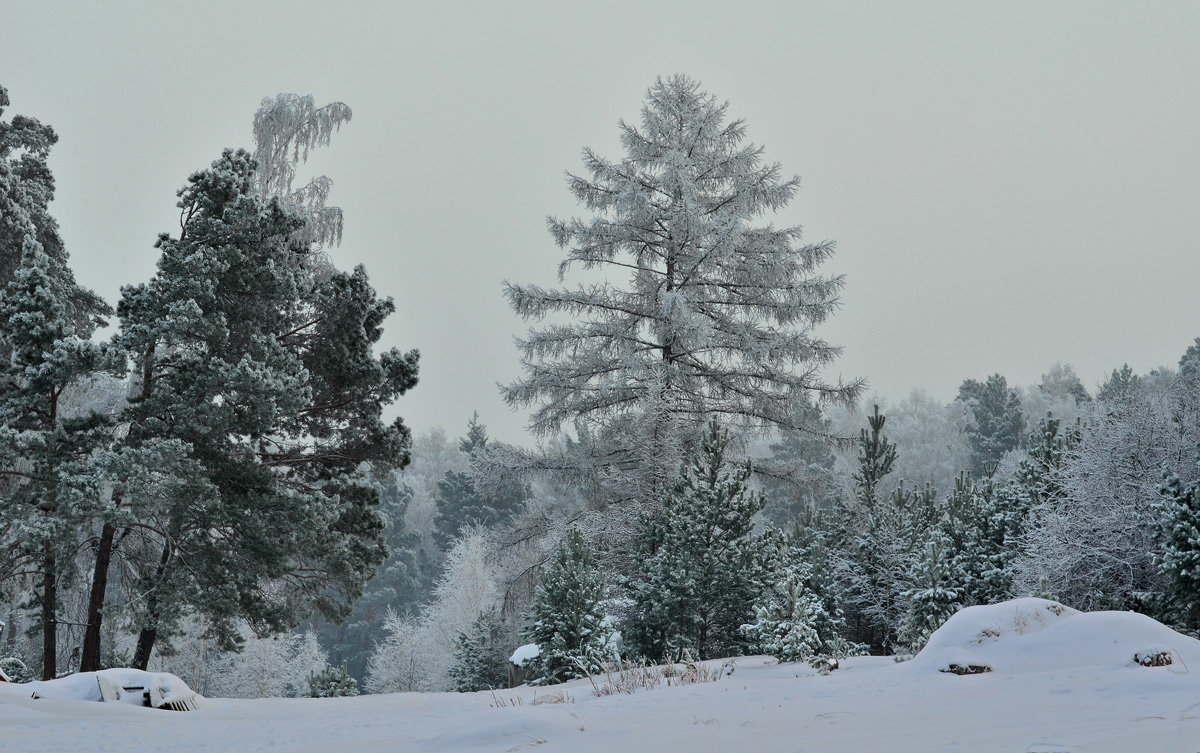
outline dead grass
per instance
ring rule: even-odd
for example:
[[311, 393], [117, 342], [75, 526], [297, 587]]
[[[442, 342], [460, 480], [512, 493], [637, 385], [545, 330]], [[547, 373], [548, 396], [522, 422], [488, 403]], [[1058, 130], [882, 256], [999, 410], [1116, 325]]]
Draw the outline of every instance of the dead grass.
[[587, 673], [595, 695], [601, 697], [620, 693], [631, 694], [640, 689], [652, 689], [661, 685], [672, 686], [717, 682], [722, 676], [733, 673], [735, 665], [732, 659], [720, 665], [708, 665], [686, 653], [680, 663], [663, 665], [651, 664], [645, 661], [612, 663], [606, 664], [602, 673]]

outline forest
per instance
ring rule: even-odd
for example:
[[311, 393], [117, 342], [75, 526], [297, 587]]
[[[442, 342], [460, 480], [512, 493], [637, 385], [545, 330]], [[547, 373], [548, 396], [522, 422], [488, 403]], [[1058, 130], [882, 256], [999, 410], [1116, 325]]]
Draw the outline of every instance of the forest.
[[18, 682], [122, 666], [173, 672], [208, 697], [320, 696], [504, 688], [515, 678], [543, 686], [623, 667], [763, 654], [832, 671], [848, 656], [914, 654], [959, 609], [1024, 596], [1049, 598], [1076, 609], [1138, 611], [1192, 636], [1200, 627], [1200, 339], [1148, 374], [1117, 363], [1102, 384], [1086, 385], [1067, 363], [1048, 364], [1039, 384], [1012, 384], [1002, 373], [965, 375], [949, 404], [918, 390], [896, 401], [868, 392], [868, 379], [830, 380], [842, 350], [820, 335], [852, 280], [822, 271], [836, 246], [770, 222], [801, 188], [719, 98], [685, 75], [655, 80], [636, 120], [618, 124], [622, 155], [610, 158], [587, 149], [566, 180], [581, 216], [548, 219], [549, 241], [562, 249], [557, 288], [505, 280], [502, 293], [529, 328], [517, 341], [523, 376], [498, 388], [511, 409], [529, 413], [527, 442], [498, 442], [470, 409], [415, 437], [391, 407], [402, 394], [420, 395], [418, 352], [378, 347], [390, 319], [417, 315], [387, 296], [388, 280], [336, 266], [344, 218], [326, 177], [300, 178], [311, 151], [327, 148], [353, 115], [348, 105], [289, 93], [266, 98], [253, 118], [253, 149], [228, 148], [188, 177], [175, 196], [180, 226], [158, 236], [154, 277], [129, 281], [112, 304], [77, 282], [50, 206], [56, 186], [47, 160], [58, 138], [50, 126], [12, 109], [0, 87], [0, 671]]

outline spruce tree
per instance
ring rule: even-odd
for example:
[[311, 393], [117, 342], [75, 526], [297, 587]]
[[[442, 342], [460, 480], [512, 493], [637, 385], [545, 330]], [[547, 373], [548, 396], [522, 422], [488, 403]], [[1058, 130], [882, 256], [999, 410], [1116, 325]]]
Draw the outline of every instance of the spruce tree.
[[573, 527], [561, 541], [537, 588], [533, 606], [526, 616], [525, 637], [539, 647], [539, 655], [527, 663], [531, 684], [554, 684], [598, 671], [613, 657], [608, 639], [602, 602], [605, 596], [605, 580], [596, 565], [594, 554], [580, 531]]
[[640, 654], [654, 660], [680, 658], [685, 651], [704, 659], [740, 654], [749, 644], [740, 627], [753, 621], [755, 604], [774, 568], [773, 553], [754, 533], [754, 517], [764, 508], [764, 498], [749, 489], [750, 464], [730, 469], [727, 454], [730, 442], [729, 433], [713, 420], [697, 455], [681, 469], [680, 477], [665, 500], [661, 519], [646, 519], [643, 536], [649, 551], [640, 573], [630, 581], [634, 609], [631, 626], [624, 636]]
[[386, 523], [383, 534], [389, 555], [365, 588], [363, 595], [355, 601], [350, 615], [341, 622], [316, 617], [311, 621], [312, 627], [329, 656], [332, 665], [344, 667], [352, 678], [365, 682], [369, 660], [383, 634], [383, 626], [390, 611], [414, 610], [429, 598], [434, 586], [435, 568], [419, 554], [419, 539], [405, 524], [406, 513], [413, 491], [398, 481], [396, 473], [387, 473], [379, 483], [381, 498], [379, 511]]
[[835, 505], [840, 491], [840, 482], [834, 470], [835, 454], [827, 438], [831, 433], [829, 420], [824, 417], [818, 407], [811, 405], [804, 411], [806, 430], [783, 430], [778, 441], [770, 445], [770, 457], [756, 462], [755, 469], [767, 499], [763, 515], [771, 523], [780, 527], [788, 526], [798, 519], [815, 511], [829, 509]]
[[482, 613], [471, 625], [468, 632], [459, 634], [454, 653], [454, 662], [449, 670], [450, 677], [454, 679], [455, 690], [459, 692], [472, 692], [505, 687], [508, 681], [507, 660], [509, 653], [502, 624], [493, 613]]
[[[476, 525], [492, 528], [507, 525], [519, 512], [524, 505], [526, 493], [520, 485], [512, 482], [495, 484], [486, 491], [480, 491], [472, 474], [468, 472], [449, 471], [438, 484], [438, 492], [435, 540], [441, 549], [447, 550], [464, 529]], [[486, 428], [475, 414], [468, 423], [467, 434], [459, 441], [459, 449], [473, 461], [477, 462], [481, 454], [487, 451], [488, 439]]]

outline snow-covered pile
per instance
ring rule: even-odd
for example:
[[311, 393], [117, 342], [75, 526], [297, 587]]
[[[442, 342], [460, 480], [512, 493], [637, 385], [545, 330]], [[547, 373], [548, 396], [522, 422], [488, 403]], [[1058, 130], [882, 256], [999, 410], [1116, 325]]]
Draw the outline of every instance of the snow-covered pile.
[[19, 686], [34, 698], [104, 702], [119, 702], [145, 706], [148, 699], [150, 707], [174, 710], [196, 710], [200, 696], [189, 688], [185, 682], [175, 675], [163, 672], [149, 672], [133, 669], [107, 669], [96, 672], [83, 672], [54, 680], [32, 682]]
[[1092, 667], [1118, 667], [1147, 662], [1148, 657], [1170, 656], [1170, 664], [1200, 666], [1200, 642], [1176, 632], [1147, 616], [1129, 612], [1102, 612], [1082, 613], [1053, 601], [1034, 598], [1022, 598], [993, 605], [970, 607], [959, 611], [932, 635], [927, 645], [910, 663], [915, 668], [942, 671], [990, 671], [1013, 673]]
[[523, 667], [524, 663], [539, 656], [541, 651], [537, 644], [532, 643], [523, 645], [517, 648], [510, 657], [509, 661], [514, 665], [518, 667]]

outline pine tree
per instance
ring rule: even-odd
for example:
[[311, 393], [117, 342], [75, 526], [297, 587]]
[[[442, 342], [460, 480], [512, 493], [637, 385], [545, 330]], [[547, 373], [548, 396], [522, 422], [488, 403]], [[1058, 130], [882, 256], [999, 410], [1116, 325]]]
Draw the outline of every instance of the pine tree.
[[309, 697], [316, 698], [345, 697], [353, 697], [359, 695], [358, 684], [349, 674], [345, 666], [335, 667], [327, 665], [321, 672], [310, 673], [308, 681], [309, 685]]
[[245, 151], [227, 151], [209, 169], [195, 173], [179, 194], [183, 220], [179, 237], [160, 236], [158, 272], [150, 283], [124, 288], [119, 311], [123, 326], [115, 342], [130, 353], [140, 382], [124, 419], [130, 423], [128, 445], [175, 439], [189, 447], [188, 468], [178, 487], [143, 524], [138, 541], [155, 565], [140, 570], [135, 582], [141, 630], [135, 664], [144, 666], [159, 634], [173, 631], [181, 615], [192, 609], [205, 618], [209, 631], [225, 645], [237, 645], [239, 620], [251, 620], [265, 630], [284, 629], [316, 609], [328, 617], [341, 617], [384, 556], [378, 507], [379, 490], [362, 470], [367, 463], [381, 473], [406, 462], [409, 435], [399, 418], [388, 426], [380, 419], [383, 406], [415, 384], [417, 353], [372, 352], [395, 305], [377, 298], [364, 270], [315, 274], [303, 260], [312, 250], [299, 230], [305, 218], [251, 192], [256, 163]]
[[921, 552], [913, 578], [913, 588], [904, 593], [910, 604], [902, 630], [902, 640], [914, 650], [922, 648], [931, 636], [960, 606], [961, 592], [955, 585], [961, 578], [961, 574], [955, 573], [947, 551], [947, 543], [941, 535], [935, 534], [929, 538]]
[[[26, 236], [35, 242], [51, 261], [50, 269], [66, 294], [67, 317], [78, 337], [88, 338], [97, 326], [105, 326], [104, 317], [111, 313], [109, 306], [95, 293], [76, 284], [68, 263], [68, 254], [58, 231], [58, 224], [48, 211], [55, 194], [55, 182], [48, 165], [49, 152], [59, 138], [52, 128], [29, 116], [15, 115], [8, 121], [0, 120], [0, 290], [11, 282], [21, 261]], [[6, 89], [0, 85], [0, 117], [11, 103]]]
[[1017, 512], [1024, 516], [1036, 505], [1053, 505], [1065, 495], [1059, 473], [1081, 441], [1081, 429], [1077, 426], [1064, 429], [1060, 421], [1048, 415], [1040, 420], [1036, 431], [1029, 436], [1027, 453], [1020, 462], [1014, 484], [1017, 497], [1023, 505]]
[[842, 613], [838, 602], [839, 590], [829, 560], [829, 553], [816, 526], [816, 515], [796, 525], [785, 540], [769, 530], [764, 536], [764, 546], [778, 545], [780, 551], [770, 581], [758, 597], [754, 622], [741, 627], [758, 650], [771, 654], [782, 662], [807, 660], [818, 655], [825, 656], [835, 667], [837, 659], [851, 652], [851, 646], [841, 637]]
[[1097, 400], [1106, 404], [1110, 404], [1126, 400], [1142, 389], [1142, 379], [1134, 373], [1130, 366], [1126, 363], [1119, 369], [1114, 369], [1110, 376], [1097, 392]]
[[726, 455], [730, 442], [729, 433], [712, 420], [699, 452], [681, 471], [680, 477], [665, 501], [661, 519], [646, 519], [644, 539], [650, 551], [641, 571], [629, 584], [634, 605], [632, 624], [623, 636], [642, 655], [655, 660], [666, 657], [676, 661], [686, 650], [702, 660], [741, 653], [748, 644], [740, 629], [754, 618], [754, 607], [774, 566], [772, 548], [754, 535], [754, 518], [766, 504], [762, 496], [749, 490], [750, 464], [730, 470]]
[[499, 620], [491, 613], [481, 613], [466, 633], [460, 633], [454, 654], [454, 662], [449, 671], [455, 683], [455, 690], [459, 692], [471, 692], [506, 687], [508, 678], [507, 659], [509, 653], [506, 649], [505, 632]]
[[602, 604], [605, 594], [605, 581], [596, 566], [594, 554], [579, 530], [572, 527], [560, 543], [538, 586], [533, 606], [526, 618], [525, 637], [539, 647], [540, 655], [526, 664], [532, 684], [555, 684], [600, 670], [612, 657]]
[[887, 653], [895, 646], [904, 611], [904, 593], [913, 553], [934, 519], [932, 512], [935, 493], [929, 484], [915, 492], [900, 482], [889, 497], [880, 497], [881, 482], [891, 473], [898, 458], [896, 446], [883, 432], [888, 418], [875, 407], [866, 427], [859, 432], [858, 470], [854, 476], [855, 505], [843, 510], [838, 535], [841, 554], [838, 568], [847, 587], [844, 600], [850, 640], [868, 644], [874, 651]]
[[811, 513], [795, 524], [788, 537], [786, 553], [782, 561], [784, 569], [796, 568], [796, 572], [801, 575], [804, 587], [816, 598], [819, 604], [815, 625], [821, 642], [819, 653], [834, 659], [860, 652], [842, 637], [845, 627], [845, 617], [842, 603], [844, 597], [843, 586], [838, 579], [829, 542], [831, 535], [827, 530], [826, 515], [819, 513]]
[[872, 415], [868, 417], [868, 427], [860, 430], [858, 458], [858, 469], [853, 477], [858, 504], [864, 510], [873, 510], [877, 505], [877, 487], [881, 479], [891, 473], [898, 456], [895, 443], [889, 442], [882, 432], [886, 423], [886, 416], [880, 413], [879, 406], [875, 404]]
[[970, 408], [974, 423], [968, 432], [973, 451], [971, 472], [977, 478], [990, 475], [1005, 452], [1020, 447], [1025, 431], [1024, 416], [1019, 395], [1015, 389], [1010, 389], [1004, 377], [998, 374], [990, 375], [983, 383], [973, 380], [966, 380], [960, 385], [958, 399]]
[[0, 346], [8, 355], [0, 364], [0, 477], [5, 481], [0, 498], [0, 528], [6, 535], [6, 563], [0, 571], [36, 571], [41, 581], [37, 599], [41, 613], [43, 679], [54, 679], [57, 669], [58, 593], [76, 547], [94, 510], [101, 480], [87, 469], [89, 454], [100, 445], [104, 420], [94, 415], [71, 418], [64, 409], [63, 396], [68, 390], [102, 368], [112, 367], [102, 348], [75, 333], [71, 304], [77, 290], [72, 281], [44, 251], [32, 232], [25, 233], [20, 262], [8, 284], [0, 292]]
[[993, 604], [1011, 596], [1013, 576], [1012, 564], [1019, 551], [1020, 539], [1028, 509], [1022, 497], [1011, 487], [996, 488], [989, 479], [977, 485], [968, 473], [963, 472], [957, 480], [954, 489], [946, 500], [940, 530], [947, 548], [947, 568], [952, 575], [950, 583], [959, 595], [959, 603], [966, 605]]
[[[47, 160], [57, 137], [53, 129], [35, 119], [17, 114], [9, 121], [0, 120], [0, 296], [3, 300], [0, 326], [0, 466], [0, 591], [36, 572], [42, 578], [37, 600], [41, 608], [42, 670], [47, 678], [56, 674], [57, 594], [70, 574], [72, 548], [85, 533], [95, 502], [97, 474], [83, 459], [103, 441], [97, 432], [103, 422], [89, 409], [71, 409], [70, 399], [98, 368], [119, 369], [116, 363], [100, 364], [100, 352], [89, 341], [94, 330], [111, 310], [97, 295], [77, 284], [68, 264], [68, 255], [49, 208], [56, 187]], [[6, 90], [0, 85], [0, 117], [10, 103]]]
[[787, 573], [782, 580], [771, 588], [769, 599], [755, 608], [755, 622], [741, 626], [743, 631], [757, 649], [773, 656], [781, 662], [807, 661], [821, 651], [822, 641], [817, 627], [819, 623], [830, 619], [817, 598], [805, 588], [804, 581], [807, 575], [801, 567]]
[[546, 438], [579, 421], [599, 440], [585, 455], [523, 456], [516, 452], [511, 461], [598, 489], [598, 503], [659, 504], [681, 462], [701, 445], [705, 423], [715, 415], [731, 426], [805, 429], [802, 405], [852, 399], [862, 384], [827, 384], [818, 373], [841, 352], [813, 332], [836, 309], [843, 278], [818, 275], [817, 268], [833, 254], [833, 242], [800, 245], [800, 228], [755, 224], [757, 218], [786, 206], [800, 186], [797, 178], [784, 178], [778, 164], [764, 164], [762, 148], [746, 142], [745, 122], [726, 120], [727, 107], [685, 75], [657, 80], [647, 93], [639, 126], [619, 123], [625, 156], [613, 161], [584, 150], [587, 175], [567, 178], [572, 194], [593, 213], [590, 218], [549, 219], [550, 230], [567, 255], [559, 267], [560, 279], [575, 271], [608, 273], [605, 281], [555, 289], [506, 283], [505, 292], [515, 312], [530, 320], [553, 316], [559, 323], [533, 330], [519, 343], [526, 376], [502, 388], [506, 402], [515, 407], [532, 407], [531, 429]]

